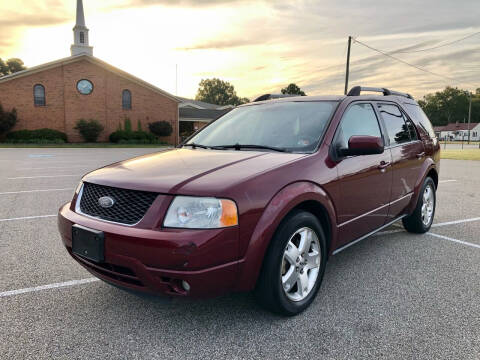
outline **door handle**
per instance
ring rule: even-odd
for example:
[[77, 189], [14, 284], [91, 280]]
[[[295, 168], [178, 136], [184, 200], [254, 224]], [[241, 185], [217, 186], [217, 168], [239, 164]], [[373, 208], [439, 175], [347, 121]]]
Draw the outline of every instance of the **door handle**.
[[381, 161], [379, 165], [378, 166], [378, 170], [379, 168], [381, 172], [385, 172], [387, 167], [391, 165], [391, 163], [389, 162]]
[[423, 153], [416, 154], [416, 157], [419, 159], [423, 158], [425, 156], [425, 152], [421, 152]]

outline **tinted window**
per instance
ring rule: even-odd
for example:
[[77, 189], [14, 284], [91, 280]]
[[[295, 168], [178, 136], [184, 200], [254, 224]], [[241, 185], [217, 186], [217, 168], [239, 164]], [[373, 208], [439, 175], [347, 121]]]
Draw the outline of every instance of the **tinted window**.
[[337, 104], [337, 102], [325, 101], [309, 102], [275, 102], [239, 107], [226, 114], [205, 128], [188, 141], [202, 145], [209, 146], [234, 145], [236, 144], [281, 147], [291, 151], [313, 151], [316, 147]]
[[418, 138], [417, 133], [415, 127], [415, 126], [412, 121], [407, 118], [405, 118], [405, 119], [410, 136], [411, 140], [417, 140]]
[[394, 145], [399, 144], [410, 141], [410, 137], [409, 130], [404, 117], [402, 113], [398, 107], [394, 105], [386, 104], [380, 104], [379, 107], [380, 112], [385, 124], [386, 130], [390, 140], [390, 145]]
[[343, 117], [337, 133], [337, 146], [341, 148], [348, 148], [348, 141], [352, 135], [363, 135], [381, 137], [381, 133], [376, 115], [371, 104], [354, 104], [348, 108]]
[[46, 104], [45, 93], [45, 89], [43, 85], [38, 84], [34, 86], [34, 105], [37, 106], [45, 106]]
[[128, 90], [123, 90], [122, 95], [122, 108], [125, 110], [129, 110], [132, 108], [132, 104], [131, 103], [132, 99], [131, 92]]
[[433, 128], [430, 121], [419, 105], [409, 104], [405, 104], [405, 108], [408, 113], [413, 120], [418, 123], [431, 138], [435, 138], [436, 136]]

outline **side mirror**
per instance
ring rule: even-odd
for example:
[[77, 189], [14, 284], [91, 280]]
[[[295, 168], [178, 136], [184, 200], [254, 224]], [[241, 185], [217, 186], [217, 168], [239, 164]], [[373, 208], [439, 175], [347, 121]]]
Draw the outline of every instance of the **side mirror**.
[[384, 146], [382, 138], [378, 137], [370, 136], [351, 136], [348, 142], [348, 149], [341, 149], [341, 155], [345, 156], [366, 155], [376, 154], [380, 154], [384, 152]]

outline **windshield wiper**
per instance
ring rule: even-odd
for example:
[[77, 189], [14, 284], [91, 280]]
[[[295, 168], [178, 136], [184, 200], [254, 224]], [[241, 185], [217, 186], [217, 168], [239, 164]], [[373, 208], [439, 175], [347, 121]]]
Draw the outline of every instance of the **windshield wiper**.
[[207, 149], [211, 149], [212, 147], [199, 144], [193, 143], [186, 143], [188, 144], [183, 144], [182, 147], [185, 146], [191, 146], [193, 150], [194, 149], [198, 147], [198, 148]]
[[286, 148], [277, 147], [262, 145], [242, 144], [238, 144], [230, 145], [221, 145], [212, 147], [212, 148], [217, 149], [228, 149], [232, 148], [236, 150], [241, 150], [242, 148], [247, 149], [264, 149], [271, 150], [279, 152], [287, 152]]

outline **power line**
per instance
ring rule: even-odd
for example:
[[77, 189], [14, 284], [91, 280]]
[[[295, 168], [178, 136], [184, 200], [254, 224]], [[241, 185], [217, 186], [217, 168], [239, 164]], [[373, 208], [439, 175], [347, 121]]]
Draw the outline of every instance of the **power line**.
[[428, 48], [421, 49], [408, 51], [392, 51], [392, 53], [414, 53], [426, 51], [433, 50], [448, 46], [453, 44], [464, 40], [477, 35], [480, 34], [480, 31], [452, 41], [444, 44]]
[[463, 83], [468, 84], [474, 87], [474, 88], [478, 85], [474, 85], [470, 83], [446, 76], [436, 73], [413, 64], [411, 64], [403, 60], [393, 56], [386, 52], [375, 48], [360, 41], [356, 39], [353, 39], [354, 43], [358, 43], [369, 49], [377, 52], [385, 56], [402, 63], [406, 65], [414, 68], [420, 71], [451, 81], [458, 83]]

